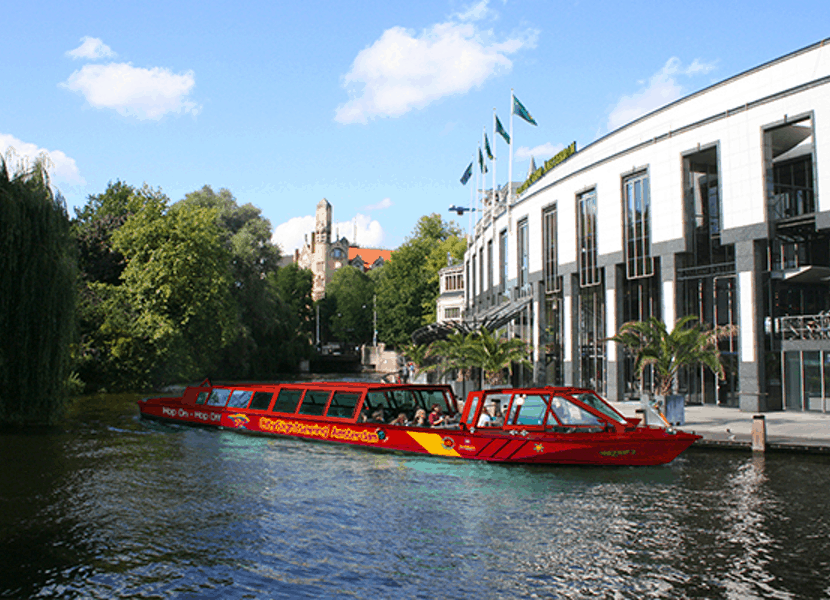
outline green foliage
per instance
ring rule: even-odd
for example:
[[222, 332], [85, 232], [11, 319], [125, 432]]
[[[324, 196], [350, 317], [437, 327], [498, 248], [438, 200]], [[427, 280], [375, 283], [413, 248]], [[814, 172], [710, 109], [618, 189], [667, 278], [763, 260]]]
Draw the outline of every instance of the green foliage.
[[653, 366], [655, 374], [655, 392], [660, 395], [670, 394], [676, 375], [681, 368], [703, 366], [712, 371], [718, 378], [723, 379], [725, 375], [718, 346], [719, 340], [732, 336], [737, 330], [735, 326], [726, 326], [706, 327], [693, 316], [687, 316], [677, 321], [672, 331], [668, 331], [665, 323], [655, 317], [642, 321], [628, 322], [621, 326], [617, 334], [609, 339], [622, 345], [635, 355], [635, 371], [640, 378], [646, 366]]
[[432, 343], [428, 354], [439, 361], [433, 364], [444, 370], [455, 369], [467, 372], [470, 368], [478, 368], [482, 370], [488, 382], [492, 384], [503, 384], [505, 370], [512, 375], [514, 363], [529, 367], [533, 366], [528, 359], [528, 349], [523, 340], [517, 338], [506, 339], [481, 326], [478, 330], [469, 333], [455, 332], [443, 340], [439, 340]]
[[43, 162], [37, 160], [31, 168], [22, 168], [12, 174], [5, 160], [0, 157], [0, 330], [4, 336], [0, 348], [0, 422], [21, 424], [54, 422], [65, 406], [70, 375], [71, 345], [75, 338], [75, 286], [77, 260], [63, 197], [53, 194]]
[[267, 298], [274, 303], [274, 312], [264, 328], [253, 330], [258, 350], [253, 360], [251, 376], [257, 379], [270, 379], [277, 372], [295, 372], [300, 360], [310, 358], [312, 349], [313, 310], [312, 289], [312, 271], [297, 268], [297, 264], [291, 264], [267, 275]]
[[75, 213], [74, 229], [83, 258], [83, 280], [80, 286], [79, 318], [82, 333], [77, 375], [92, 389], [140, 389], [209, 376], [233, 379], [272, 378], [278, 370], [294, 370], [299, 360], [310, 353], [311, 275], [292, 266], [278, 269], [279, 250], [271, 241], [270, 223], [250, 204], [239, 206], [228, 189], [215, 193], [208, 185], [172, 205], [164, 194], [145, 185], [140, 190], [118, 181], [101, 194], [90, 196], [87, 205]]
[[458, 228], [452, 224], [444, 222], [439, 214], [435, 213], [421, 218], [415, 228], [414, 235], [392, 254], [391, 260], [382, 268], [377, 284], [378, 324], [380, 340], [398, 346], [408, 343], [413, 331], [435, 320], [435, 301], [439, 293], [438, 270], [447, 264], [446, 256], [449, 251], [455, 259], [461, 259], [466, 245]]
[[326, 321], [328, 333], [327, 338], [354, 345], [358, 345], [371, 342], [373, 335], [373, 300], [375, 289], [374, 281], [361, 270], [347, 265], [335, 271], [326, 289], [326, 296], [321, 302], [321, 315]]
[[286, 315], [281, 315], [279, 301], [273, 288], [268, 286], [266, 277], [278, 269], [279, 250], [271, 241], [271, 227], [269, 221], [261, 216], [261, 210], [250, 204], [240, 206], [230, 191], [223, 188], [217, 193], [207, 184], [197, 191], [187, 194], [185, 198], [171, 207], [171, 211], [197, 209], [208, 209], [214, 212], [216, 225], [228, 254], [228, 274], [231, 280], [230, 290], [236, 315], [233, 336], [226, 340], [220, 357], [211, 372], [215, 377], [232, 378], [249, 378], [269, 375], [256, 366], [269, 363], [260, 356], [265, 345], [272, 351], [270, 339], [279, 328], [278, 318], [286, 319]]

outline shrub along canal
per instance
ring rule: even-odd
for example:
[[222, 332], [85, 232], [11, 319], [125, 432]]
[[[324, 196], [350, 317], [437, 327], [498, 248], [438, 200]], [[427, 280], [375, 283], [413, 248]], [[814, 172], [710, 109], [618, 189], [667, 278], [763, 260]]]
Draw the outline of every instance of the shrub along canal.
[[610, 468], [504, 466], [369, 451], [345, 446], [239, 435], [231, 432], [163, 425], [139, 420], [135, 395], [99, 395], [80, 399], [62, 426], [46, 431], [0, 435], [0, 598], [278, 598], [315, 597], [378, 598], [405, 597], [440, 598], [644, 598], [813, 598], [830, 597], [830, 457], [692, 450], [662, 467]]

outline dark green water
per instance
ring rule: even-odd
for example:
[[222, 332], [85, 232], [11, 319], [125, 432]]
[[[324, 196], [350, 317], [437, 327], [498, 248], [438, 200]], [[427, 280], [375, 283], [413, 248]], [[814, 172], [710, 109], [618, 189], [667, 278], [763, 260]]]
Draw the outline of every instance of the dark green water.
[[691, 450], [666, 467], [600, 468], [502, 466], [371, 452], [342, 446], [239, 435], [231, 432], [159, 425], [139, 419], [134, 395], [82, 398], [64, 425], [46, 433], [0, 435], [0, 598], [628, 598], [830, 598], [830, 459], [823, 457], [772, 455]]

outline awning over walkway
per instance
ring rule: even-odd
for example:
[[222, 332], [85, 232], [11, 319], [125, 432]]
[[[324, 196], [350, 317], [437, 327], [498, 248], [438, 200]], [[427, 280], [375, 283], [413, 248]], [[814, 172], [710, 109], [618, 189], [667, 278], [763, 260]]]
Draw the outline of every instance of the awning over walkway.
[[427, 344], [437, 340], [445, 339], [450, 335], [457, 332], [468, 333], [478, 330], [482, 326], [491, 331], [501, 328], [511, 321], [529, 305], [532, 299], [528, 296], [499, 306], [481, 316], [481, 318], [468, 320], [462, 322], [454, 321], [447, 321], [440, 323], [433, 323], [418, 329], [411, 336], [412, 342], [417, 345]]

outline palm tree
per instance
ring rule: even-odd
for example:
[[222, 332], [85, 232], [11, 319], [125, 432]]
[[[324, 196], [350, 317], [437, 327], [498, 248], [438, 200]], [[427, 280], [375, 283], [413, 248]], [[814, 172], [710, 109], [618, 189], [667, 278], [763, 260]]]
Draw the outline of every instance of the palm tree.
[[466, 374], [470, 368], [476, 367], [481, 369], [488, 383], [499, 384], [504, 382], [504, 371], [506, 370], [512, 375], [514, 362], [530, 368], [531, 364], [527, 357], [529, 349], [522, 339], [503, 339], [483, 326], [476, 330], [466, 334], [459, 332], [453, 333], [444, 340], [437, 341], [432, 344], [430, 354], [442, 358], [437, 364], [444, 368], [454, 368], [460, 370]]
[[668, 331], [665, 323], [655, 317], [642, 321], [629, 322], [622, 325], [616, 335], [608, 339], [624, 346], [635, 354], [635, 371], [639, 379], [647, 366], [651, 365], [654, 369], [656, 394], [664, 396], [670, 394], [678, 371], [684, 367], [705, 366], [720, 379], [725, 378], [718, 342], [735, 334], [738, 329], [732, 325], [709, 327], [703, 325], [693, 316], [686, 316], [677, 321], [672, 331]]

